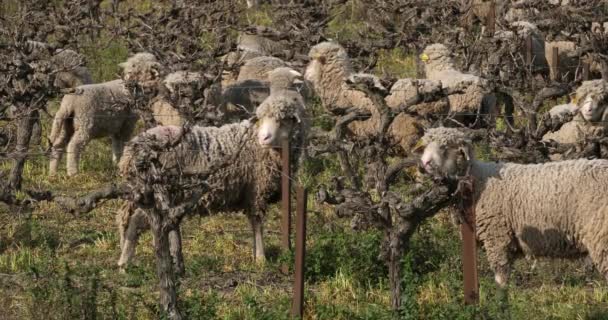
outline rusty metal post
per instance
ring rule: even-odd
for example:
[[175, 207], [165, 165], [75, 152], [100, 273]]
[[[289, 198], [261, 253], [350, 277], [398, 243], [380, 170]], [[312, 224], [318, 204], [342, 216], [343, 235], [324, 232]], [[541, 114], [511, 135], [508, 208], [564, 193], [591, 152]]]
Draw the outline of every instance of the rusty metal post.
[[[281, 245], [284, 252], [291, 250], [291, 207], [290, 194], [291, 190], [290, 161], [290, 150], [289, 141], [286, 137], [282, 142], [281, 148], [282, 154], [281, 153], [282, 161], [281, 184], [281, 207], [282, 211], [281, 230]], [[281, 269], [286, 275], [289, 271], [289, 267], [286, 265], [282, 265]]]
[[306, 239], [307, 190], [301, 186], [296, 186], [296, 241], [295, 264], [295, 279], [294, 283], [292, 307], [291, 313], [292, 317], [297, 317], [302, 318], [304, 309], [304, 285], [305, 263]]
[[532, 38], [529, 34], [527, 38], [526, 37], [525, 48], [525, 54], [526, 62], [527, 66], [531, 68], [532, 60], [533, 62], [532, 43]]
[[496, 5], [494, 0], [492, 0], [490, 3], [486, 21], [487, 35], [491, 37], [493, 37], [495, 32], [496, 14]]
[[559, 64], [559, 51], [558, 47], [553, 47], [552, 50], [551, 60], [552, 80], [555, 81], [559, 80], [560, 75]]
[[477, 256], [476, 233], [476, 222], [473, 195], [473, 190], [469, 190], [468, 194], [463, 197], [463, 204], [466, 222], [461, 225], [462, 242], [462, 254], [464, 289], [464, 296], [465, 304], [469, 305], [478, 303], [479, 299], [479, 288], [477, 268]]
[[588, 81], [590, 77], [590, 66], [589, 62], [585, 61], [582, 64], [582, 80], [584, 81]]

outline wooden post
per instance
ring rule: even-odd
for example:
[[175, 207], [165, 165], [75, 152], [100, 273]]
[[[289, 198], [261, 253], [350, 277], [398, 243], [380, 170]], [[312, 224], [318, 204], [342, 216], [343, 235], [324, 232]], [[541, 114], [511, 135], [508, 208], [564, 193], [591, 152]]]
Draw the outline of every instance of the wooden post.
[[585, 61], [582, 64], [582, 80], [584, 81], [588, 81], [590, 77], [590, 66], [589, 62]]
[[462, 244], [462, 254], [464, 289], [464, 295], [465, 305], [477, 304], [479, 300], [479, 289], [477, 269], [477, 256], [476, 233], [476, 222], [474, 206], [473, 190], [469, 190], [468, 194], [463, 197], [464, 205], [465, 223], [461, 224]]
[[552, 50], [551, 60], [552, 80], [554, 81], [558, 81], [560, 77], [559, 66], [559, 51], [558, 47], [553, 47]]
[[292, 317], [299, 317], [300, 319], [303, 317], [304, 303], [304, 285], [305, 263], [306, 239], [307, 190], [301, 186], [297, 186], [296, 191], [296, 242], [295, 265], [295, 279], [294, 283], [292, 307], [291, 313]]
[[493, 37], [495, 32], [496, 9], [496, 5], [494, 0], [492, 0], [489, 5], [489, 8], [486, 21], [487, 34], [489, 37]]
[[525, 53], [526, 63], [529, 68], [531, 68], [531, 65], [533, 61], [532, 44], [532, 39], [531, 35], [528, 35], [527, 39], [526, 37], [525, 48]]
[[[290, 152], [289, 141], [286, 137], [282, 142], [282, 161], [281, 184], [281, 206], [282, 212], [281, 231], [281, 244], [284, 252], [291, 250], [291, 206], [290, 195], [291, 187], [290, 164]], [[285, 275], [289, 272], [289, 268], [286, 264], [280, 268]]]

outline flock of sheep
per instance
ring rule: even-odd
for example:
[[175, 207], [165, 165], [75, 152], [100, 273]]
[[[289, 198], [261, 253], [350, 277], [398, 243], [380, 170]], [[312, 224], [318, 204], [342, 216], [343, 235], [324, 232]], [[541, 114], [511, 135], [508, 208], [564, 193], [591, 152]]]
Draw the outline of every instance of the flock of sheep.
[[[263, 220], [268, 204], [279, 199], [281, 164], [279, 147], [281, 139], [288, 138], [297, 159], [308, 145], [311, 98], [317, 96], [327, 112], [338, 115], [354, 110], [370, 113], [370, 117], [348, 124], [348, 135], [356, 139], [375, 136], [381, 129], [381, 116], [375, 102], [363, 92], [348, 85], [346, 80], [355, 76], [375, 78], [379, 87], [382, 83], [372, 75], [355, 73], [344, 48], [336, 42], [323, 42], [310, 47], [308, 66], [298, 71], [295, 64], [273, 57], [273, 53], [281, 50], [279, 44], [259, 36], [242, 34], [239, 38], [238, 49], [223, 58], [225, 63], [242, 65], [237, 75], [227, 74], [219, 81], [201, 89], [205, 100], [216, 107], [224, 124], [220, 127], [192, 125], [172, 103], [182, 87], [201, 82], [205, 75], [184, 70], [166, 74], [165, 67], [151, 53], [137, 53], [121, 64], [123, 78], [93, 85], [89, 74], [83, 67], [57, 78], [66, 87], [75, 87], [74, 93], [66, 94], [54, 118], [50, 138], [52, 150], [49, 172], [56, 175], [61, 157], [67, 152], [67, 175], [77, 175], [79, 158], [90, 139], [111, 137], [113, 158], [125, 180], [134, 179], [142, 170], [138, 158], [145, 141], [151, 139], [171, 146], [169, 151], [160, 155], [164, 175], [178, 176], [204, 173], [224, 162], [229, 162], [213, 172], [206, 181], [214, 187], [199, 199], [201, 214], [223, 211], [244, 211], [253, 227], [255, 259], [264, 261]], [[608, 278], [608, 201], [601, 193], [608, 187], [608, 161], [583, 159], [536, 164], [494, 163], [475, 160], [470, 139], [456, 128], [423, 129], [431, 124], [426, 120], [398, 111], [402, 104], [422, 90], [427, 91], [449, 89], [455, 91], [440, 102], [421, 102], [419, 108], [439, 114], [450, 114], [457, 124], [490, 126], [500, 113], [510, 118], [512, 110], [500, 111], [491, 85], [483, 77], [457, 70], [449, 48], [442, 44], [426, 46], [420, 56], [426, 75], [426, 79], [399, 79], [389, 90], [385, 105], [397, 113], [387, 133], [390, 147], [403, 156], [412, 153], [419, 141], [424, 142], [420, 165], [427, 174], [450, 179], [471, 175], [475, 180], [474, 197], [477, 216], [477, 237], [484, 244], [497, 284], [506, 285], [511, 265], [518, 252], [533, 256], [566, 257], [589, 256], [599, 271]], [[603, 130], [608, 118], [608, 86], [604, 80], [583, 81], [571, 103], [554, 107], [550, 112], [555, 118], [574, 112], [575, 118], [559, 130], [545, 135], [542, 140], [571, 143], [582, 139], [591, 132]], [[121, 244], [120, 266], [124, 267], [132, 260], [140, 232], [150, 227], [144, 210], [127, 203], [117, 215]], [[545, 51], [556, 45], [565, 56], [576, 45], [561, 43], [546, 43], [534, 25], [525, 21], [512, 21], [518, 32], [496, 31], [498, 37], [518, 37], [533, 36], [533, 50], [539, 68], [546, 65]], [[128, 84], [135, 82], [142, 88], [163, 88], [148, 106], [158, 126], [132, 137], [139, 114], [133, 108], [133, 94]], [[183, 271], [182, 252], [171, 252], [178, 271]], [[179, 229], [171, 233], [170, 241], [180, 241]]]

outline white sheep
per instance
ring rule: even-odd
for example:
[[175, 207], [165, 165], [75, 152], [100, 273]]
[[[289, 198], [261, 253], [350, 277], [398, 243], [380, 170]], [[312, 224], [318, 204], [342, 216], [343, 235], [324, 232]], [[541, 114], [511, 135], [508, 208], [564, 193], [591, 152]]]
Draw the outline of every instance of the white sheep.
[[502, 288], [507, 285], [513, 260], [522, 253], [529, 257], [546, 257], [575, 258], [588, 255], [599, 272], [608, 280], [608, 253], [605, 248], [608, 243], [608, 198], [602, 195], [608, 187], [608, 161], [583, 159], [535, 164], [525, 164], [486, 162], [475, 159], [471, 143], [465, 134], [454, 128], [436, 128], [428, 130], [422, 140], [425, 147], [421, 157], [421, 168], [429, 174], [450, 179], [470, 175], [473, 182], [473, 197], [476, 219], [477, 239], [483, 244], [497, 284]]
[[443, 87], [453, 89], [460, 87], [465, 86], [464, 92], [460, 94], [453, 94], [448, 96], [450, 107], [450, 111], [456, 115], [464, 115], [456, 118], [461, 121], [468, 119], [470, 123], [477, 118], [478, 113], [491, 116], [484, 116], [489, 123], [498, 112], [496, 105], [496, 97], [492, 92], [489, 82], [485, 79], [478, 76], [461, 72], [455, 68], [455, 64], [451, 57], [451, 53], [445, 45], [441, 44], [433, 44], [426, 47], [420, 57], [424, 64], [425, 73], [427, 78], [431, 80], [441, 81]]
[[[304, 148], [308, 126], [306, 113], [302, 98], [295, 90], [286, 89], [273, 92], [255, 111], [258, 119], [258, 126], [247, 120], [234, 124], [229, 124], [218, 128], [194, 126], [171, 151], [162, 154], [163, 174], [189, 174], [204, 173], [219, 162], [230, 160], [227, 166], [212, 174], [206, 181], [215, 187], [205, 194], [200, 201], [202, 213], [208, 213], [243, 210], [250, 220], [254, 233], [254, 253], [257, 260], [265, 260], [262, 233], [262, 222], [268, 203], [278, 200], [280, 188], [281, 160], [279, 147], [283, 137], [289, 138], [292, 146], [293, 156], [297, 158]], [[118, 263], [122, 268], [132, 259], [140, 230], [149, 228], [142, 210], [131, 211], [127, 206], [118, 213], [117, 219], [121, 241], [121, 256]], [[131, 141], [118, 165], [124, 177], [138, 174], [134, 160], [138, 151], [137, 142], [145, 137], [153, 136], [164, 141], [181, 135], [183, 128], [172, 126], [161, 126], [149, 130]], [[289, 81], [293, 82], [298, 76], [298, 72], [288, 72]]]
[[268, 73], [273, 70], [280, 67], [288, 67], [288, 64], [284, 61], [278, 58], [269, 56], [261, 56], [249, 60], [242, 66], [237, 77], [237, 81], [253, 80], [268, 81]]
[[584, 81], [578, 89], [577, 87], [575, 98], [579, 113], [573, 120], [564, 124], [558, 131], [546, 133], [541, 140], [546, 141], [552, 140], [560, 143], [575, 143], [585, 139], [586, 136], [600, 134], [606, 131], [608, 116], [608, 84], [602, 80]]
[[79, 86], [76, 93], [64, 95], [60, 107], [54, 117], [53, 124], [49, 138], [51, 142], [51, 158], [48, 172], [52, 175], [56, 174], [59, 162], [67, 145], [67, 174], [71, 176], [77, 174], [80, 155], [86, 145], [90, 140], [108, 136], [112, 138], [112, 147], [113, 159], [116, 163], [121, 155], [124, 144], [130, 137], [137, 121], [137, 117], [131, 105], [132, 99], [131, 94], [125, 86], [125, 81], [137, 81], [144, 86], [150, 86], [155, 84], [159, 76], [160, 65], [152, 54], [145, 53], [138, 53], [119, 65], [123, 68], [123, 80], [116, 80], [102, 83]]
[[576, 114], [579, 109], [579, 108], [578, 104], [574, 103], [565, 103], [567, 104], [562, 104], [552, 107], [549, 111], [551, 118], [556, 119], [556, 120], [562, 118], [567, 115], [570, 114]]
[[[319, 96], [324, 108], [331, 113], [341, 114], [352, 108], [371, 113], [371, 118], [363, 121], [353, 121], [347, 127], [353, 137], [375, 137], [379, 132], [381, 124], [381, 117], [378, 107], [364, 92], [350, 88], [344, 81], [354, 75], [361, 75], [353, 72], [348, 56], [344, 48], [335, 42], [323, 42], [312, 47], [309, 52], [310, 62], [304, 75], [305, 79], [311, 83], [316, 95]], [[396, 146], [399, 152], [409, 151], [422, 134], [422, 122], [404, 113], [399, 113], [394, 119], [387, 132], [387, 136], [391, 141], [391, 146]], [[408, 95], [404, 93], [394, 95], [386, 100], [388, 107], [395, 110], [405, 101], [399, 99], [399, 97]], [[402, 82], [395, 91], [413, 87]]]

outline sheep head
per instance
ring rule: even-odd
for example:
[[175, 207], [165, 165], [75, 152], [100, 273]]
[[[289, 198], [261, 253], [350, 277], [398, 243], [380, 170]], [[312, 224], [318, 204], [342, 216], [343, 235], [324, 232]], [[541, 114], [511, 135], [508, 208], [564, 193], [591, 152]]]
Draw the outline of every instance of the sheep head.
[[464, 132], [459, 131], [458, 129], [441, 127], [429, 129], [422, 138], [421, 142], [415, 151], [421, 152], [420, 167], [421, 171], [438, 178], [455, 178], [466, 174], [473, 157], [471, 141]]
[[287, 67], [279, 67], [269, 72], [268, 77], [270, 84], [271, 90], [284, 89], [293, 89], [293, 84], [302, 84], [302, 74], [295, 70]]
[[287, 138], [291, 139], [295, 136], [301, 135], [305, 127], [305, 111], [301, 101], [294, 96], [288, 96], [279, 95], [275, 96], [271, 96], [264, 101], [256, 110], [256, 115], [258, 122], [257, 136], [259, 145], [263, 147], [270, 147], [275, 148], [280, 146], [282, 139]]
[[437, 43], [428, 46], [424, 49], [422, 54], [420, 55], [420, 59], [424, 62], [425, 72], [427, 73], [434, 72], [442, 70], [453, 69], [454, 62], [451, 57], [451, 53], [446, 46], [442, 44]]
[[346, 50], [338, 44], [333, 42], [322, 42], [312, 47], [309, 53], [310, 61], [305, 72], [304, 78], [308, 81], [312, 82], [315, 87], [319, 86], [319, 81], [323, 74], [324, 69], [327, 64], [333, 65], [337, 69], [333, 72], [341, 71], [340, 80], [349, 76], [351, 72], [351, 68], [348, 56]]
[[155, 86], [157, 82], [161, 79], [162, 68], [161, 64], [157, 61], [156, 57], [150, 53], [142, 52], [134, 55], [127, 59], [127, 61], [119, 64], [122, 69], [124, 81], [134, 81], [143, 87]]
[[605, 81], [601, 80], [585, 81], [576, 91], [576, 102], [582, 116], [586, 120], [592, 122], [604, 121], [608, 120], [608, 88]]

